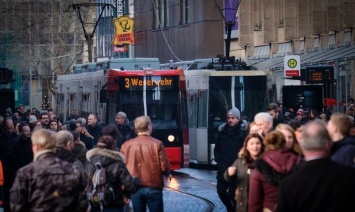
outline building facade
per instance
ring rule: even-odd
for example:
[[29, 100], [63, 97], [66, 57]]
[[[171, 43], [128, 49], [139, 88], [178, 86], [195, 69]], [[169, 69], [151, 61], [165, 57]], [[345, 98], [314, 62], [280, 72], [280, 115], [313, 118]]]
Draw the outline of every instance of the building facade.
[[284, 78], [284, 55], [300, 55], [301, 68], [313, 65], [335, 65], [339, 72], [338, 85], [338, 89], [334, 85], [325, 87], [331, 97], [339, 99], [345, 102], [354, 97], [355, 92], [353, 72], [355, 69], [354, 65], [355, 51], [354, 41], [355, 41], [354, 29], [355, 23], [355, 0], [339, 0], [335, 1], [315, 0], [299, 0], [295, 1], [281, 0], [242, 0], [239, 9], [239, 26], [240, 36], [233, 44], [238, 50], [234, 52], [234, 55], [244, 58], [249, 64], [254, 66], [258, 69], [268, 69], [273, 71], [273, 82], [276, 86], [278, 95], [276, 100], [280, 101], [282, 96], [281, 89], [283, 85], [296, 84], [304, 84], [304, 82], [295, 80], [289, 80]]
[[224, 14], [223, 7], [223, 2], [219, 1], [202, 1], [180, 0], [156, 0], [152, 1], [134, 1], [134, 8], [135, 30], [135, 57], [158, 57], [163, 64], [171, 60], [176, 61], [187, 60], [191, 60], [199, 58], [211, 58], [220, 55], [224, 55], [224, 23], [222, 14]]
[[1, 6], [0, 19], [1, 30], [0, 31], [0, 66], [6, 67], [14, 71], [14, 77], [17, 81], [2, 86], [2, 88], [10, 88], [15, 90], [16, 96], [16, 104], [23, 104], [30, 107], [35, 107], [39, 109], [44, 97], [49, 97], [54, 101], [52, 94], [56, 92], [54, 81], [57, 74], [62, 74], [68, 72], [72, 64], [78, 60], [82, 61], [83, 51], [83, 40], [81, 27], [73, 10], [69, 10], [74, 1], [51, 0], [41, 1], [14, 0], [16, 1], [4, 1]]

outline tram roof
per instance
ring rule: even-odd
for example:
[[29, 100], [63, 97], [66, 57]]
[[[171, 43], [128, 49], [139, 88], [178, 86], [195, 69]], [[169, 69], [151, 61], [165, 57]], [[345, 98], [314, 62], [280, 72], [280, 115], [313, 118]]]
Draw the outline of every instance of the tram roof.
[[110, 69], [109, 76], [165, 76], [180, 75], [184, 74], [183, 69], [179, 68], [180, 69], [168, 69], [164, 70], [156, 69], [158, 70], [153, 69], [137, 70], [122, 70], [124, 71], [117, 69]]
[[268, 70], [237, 70], [219, 71], [211, 69], [199, 69], [197, 70], [185, 70], [185, 76], [265, 76], [269, 74], [271, 72]]

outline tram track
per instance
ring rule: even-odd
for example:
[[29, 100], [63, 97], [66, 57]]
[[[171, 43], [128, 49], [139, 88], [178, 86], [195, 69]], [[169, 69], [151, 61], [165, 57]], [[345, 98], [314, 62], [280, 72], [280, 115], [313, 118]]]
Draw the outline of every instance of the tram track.
[[[164, 202], [170, 206], [168, 211], [188, 211], [209, 212], [220, 211], [220, 207], [216, 205], [216, 200], [215, 185], [207, 180], [201, 179], [196, 178], [184, 173], [174, 171], [172, 181], [166, 181], [164, 191]], [[170, 207], [171, 206], [175, 206], [174, 208]]]
[[[164, 189], [169, 191], [178, 193], [185, 196], [191, 201], [191, 197], [192, 197], [199, 201], [201, 203], [197, 203], [198, 206], [195, 205], [190, 208], [191, 211], [192, 207], [195, 207], [196, 210], [197, 208], [200, 209], [195, 211], [213, 212], [215, 208], [215, 204], [211, 201], [203, 197], [193, 194], [179, 190], [172, 188], [168, 187], [164, 188]], [[177, 209], [180, 211], [181, 211], [181, 209]], [[183, 204], [185, 203], [180, 203]], [[196, 205], [196, 202], [195, 203]]]

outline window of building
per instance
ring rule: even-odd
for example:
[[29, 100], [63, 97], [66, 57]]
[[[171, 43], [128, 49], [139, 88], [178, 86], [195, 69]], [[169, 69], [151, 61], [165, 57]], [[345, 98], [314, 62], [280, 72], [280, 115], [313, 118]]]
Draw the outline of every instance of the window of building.
[[284, 27], [284, 4], [285, 4], [283, 0], [282, 0], [280, 1], [279, 2], [280, 6], [279, 9], [280, 7], [279, 12], [279, 27]]
[[261, 6], [262, 2], [260, 1], [254, 1], [254, 19], [255, 21], [254, 26], [254, 30], [261, 30], [262, 28], [262, 11]]
[[161, 27], [163, 28], [168, 26], [168, 9], [167, 4], [168, 6], [167, 0], [154, 0], [153, 3], [154, 3], [153, 7], [153, 20], [154, 24], [153, 25], [155, 29], [159, 29]]
[[180, 25], [183, 25], [188, 23], [188, 0], [180, 0]]

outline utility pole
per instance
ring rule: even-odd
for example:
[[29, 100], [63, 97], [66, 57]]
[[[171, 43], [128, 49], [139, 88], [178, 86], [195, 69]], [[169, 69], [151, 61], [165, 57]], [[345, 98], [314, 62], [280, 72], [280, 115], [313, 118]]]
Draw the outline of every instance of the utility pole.
[[233, 21], [228, 21], [225, 23], [227, 30], [227, 37], [225, 41], [226, 49], [226, 58], [229, 58], [230, 54], [230, 49], [231, 37], [231, 33], [232, 29], [235, 24], [235, 22]]
[[217, 0], [214, 0], [215, 4], [219, 11], [225, 23], [225, 28], [227, 32], [227, 37], [225, 40], [225, 50], [226, 48], [225, 57], [228, 59], [230, 56], [230, 49], [231, 37], [231, 33], [232, 29], [236, 22], [236, 15], [240, 4], [242, 0], [234, 0], [238, 2], [236, 6], [234, 15], [233, 16], [232, 20], [226, 20], [226, 18], [222, 11], [218, 5], [216, 1]]

